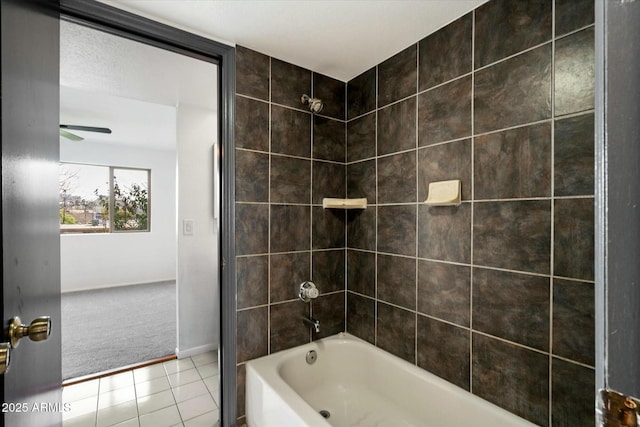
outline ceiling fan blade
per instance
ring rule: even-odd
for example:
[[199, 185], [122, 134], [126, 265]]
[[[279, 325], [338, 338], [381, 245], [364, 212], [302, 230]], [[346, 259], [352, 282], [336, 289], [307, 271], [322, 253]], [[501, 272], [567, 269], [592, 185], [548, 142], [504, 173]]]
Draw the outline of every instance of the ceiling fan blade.
[[60, 136], [64, 137], [72, 141], [80, 141], [84, 140], [84, 138], [66, 131], [62, 129], [60, 129], [59, 134], [60, 132]]
[[102, 133], [110, 134], [112, 133], [111, 129], [103, 127], [97, 127], [85, 126], [73, 125], [61, 124], [59, 125], [61, 129], [65, 129], [83, 131]]

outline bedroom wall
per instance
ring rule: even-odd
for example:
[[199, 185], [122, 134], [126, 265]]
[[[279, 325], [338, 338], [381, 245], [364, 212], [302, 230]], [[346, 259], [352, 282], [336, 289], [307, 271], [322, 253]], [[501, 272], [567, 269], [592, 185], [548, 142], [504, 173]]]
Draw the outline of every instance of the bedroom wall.
[[112, 144], [94, 143], [87, 145], [82, 142], [62, 141], [60, 155], [63, 162], [143, 168], [151, 169], [151, 231], [138, 233], [72, 234], [61, 235], [61, 292], [67, 292], [170, 280], [176, 280], [176, 210], [175, 206], [176, 192], [176, 151], [167, 151], [129, 148]]

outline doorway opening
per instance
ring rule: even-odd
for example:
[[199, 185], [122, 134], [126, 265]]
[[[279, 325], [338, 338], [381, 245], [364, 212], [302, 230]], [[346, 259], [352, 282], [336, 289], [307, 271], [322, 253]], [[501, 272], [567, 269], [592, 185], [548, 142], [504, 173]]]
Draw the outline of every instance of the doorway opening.
[[[165, 356], [184, 358], [217, 350], [219, 339], [219, 199], [217, 174], [219, 79], [219, 65], [62, 20], [60, 52], [60, 125], [69, 125], [60, 136], [60, 160], [63, 168], [77, 171], [61, 173], [60, 188], [62, 322], [62, 354], [63, 380], [87, 376]], [[147, 180], [125, 180], [130, 171], [145, 171]], [[77, 172], [88, 168], [106, 171], [106, 175], [96, 177], [87, 172]], [[109, 129], [111, 133], [93, 132], [78, 127]]]

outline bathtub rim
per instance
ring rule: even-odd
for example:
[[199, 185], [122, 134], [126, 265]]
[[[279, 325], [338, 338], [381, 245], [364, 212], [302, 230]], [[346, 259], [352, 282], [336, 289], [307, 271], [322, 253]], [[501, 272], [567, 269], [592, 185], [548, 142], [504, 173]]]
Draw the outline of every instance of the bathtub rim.
[[[295, 407], [290, 409], [303, 420], [313, 420], [313, 427], [332, 427], [291, 385], [284, 380], [280, 373], [283, 364], [289, 360], [304, 355], [311, 350], [322, 350], [326, 343], [332, 343], [338, 345], [346, 345], [350, 344], [363, 347], [385, 360], [396, 365], [402, 370], [423, 378], [448, 392], [457, 394], [462, 392], [467, 398], [483, 403], [490, 412], [497, 412], [513, 420], [520, 427], [536, 426], [536, 424], [434, 374], [391, 353], [347, 332], [340, 333], [308, 343], [280, 351], [251, 360], [246, 363], [246, 375], [248, 387], [249, 372], [258, 377], [269, 390], [277, 394], [286, 403], [294, 403]], [[246, 389], [245, 396], [247, 422], [249, 420], [249, 403], [250, 393]]]

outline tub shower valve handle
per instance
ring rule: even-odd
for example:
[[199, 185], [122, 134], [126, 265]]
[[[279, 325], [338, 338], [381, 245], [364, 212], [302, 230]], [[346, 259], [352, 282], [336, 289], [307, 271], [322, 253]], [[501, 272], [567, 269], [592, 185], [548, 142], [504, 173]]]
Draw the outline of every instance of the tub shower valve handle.
[[299, 296], [300, 300], [306, 303], [311, 301], [319, 296], [319, 291], [314, 283], [309, 281], [305, 281], [300, 285]]

